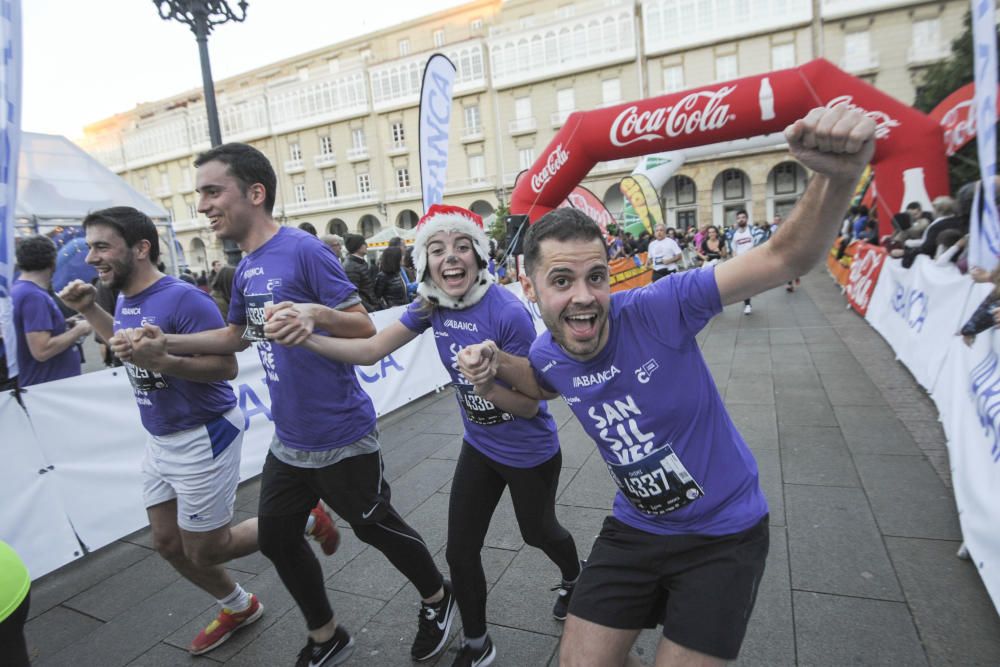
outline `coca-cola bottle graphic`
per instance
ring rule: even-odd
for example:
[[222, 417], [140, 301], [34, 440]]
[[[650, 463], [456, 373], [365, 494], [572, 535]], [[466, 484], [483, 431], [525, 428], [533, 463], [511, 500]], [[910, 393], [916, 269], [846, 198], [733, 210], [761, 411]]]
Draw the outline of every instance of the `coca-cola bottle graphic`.
[[774, 119], [775, 117], [773, 92], [768, 77], [763, 77], [760, 83], [759, 94], [758, 96], [762, 122]]
[[904, 190], [903, 197], [898, 210], [901, 211], [911, 202], [915, 202], [919, 203], [924, 211], [932, 211], [932, 205], [929, 195], [926, 190], [924, 172], [923, 168], [911, 168], [903, 171], [903, 182]]

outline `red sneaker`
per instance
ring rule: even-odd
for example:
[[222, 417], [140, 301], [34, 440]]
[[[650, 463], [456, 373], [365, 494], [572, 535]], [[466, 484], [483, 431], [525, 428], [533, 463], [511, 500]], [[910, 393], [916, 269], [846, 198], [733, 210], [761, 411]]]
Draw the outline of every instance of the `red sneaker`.
[[329, 556], [335, 553], [339, 547], [341, 536], [331, 516], [319, 503], [318, 505], [311, 510], [311, 514], [314, 519], [314, 524], [310, 536], [319, 543], [324, 554]]
[[253, 623], [262, 616], [264, 609], [256, 596], [251, 594], [251, 604], [245, 611], [235, 612], [229, 609], [223, 609], [218, 616], [205, 627], [192, 642], [188, 650], [193, 655], [200, 655], [210, 651], [226, 641], [237, 630]]

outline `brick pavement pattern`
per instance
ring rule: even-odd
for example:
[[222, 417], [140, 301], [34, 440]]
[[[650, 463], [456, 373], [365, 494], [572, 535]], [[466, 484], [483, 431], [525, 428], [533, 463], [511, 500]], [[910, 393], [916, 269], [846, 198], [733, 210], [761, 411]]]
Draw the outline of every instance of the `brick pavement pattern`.
[[[772, 544], [766, 572], [738, 665], [1000, 665], [1000, 621], [972, 564], [953, 556], [961, 543], [943, 434], [933, 405], [878, 334], [850, 310], [824, 270], [816, 269], [792, 295], [780, 288], [755, 298], [753, 315], [743, 316], [741, 303], [728, 308], [698, 336], [704, 355], [735, 422], [758, 459], [762, 486], [770, 502]], [[206, 656], [192, 659], [183, 649], [217, 611], [209, 597], [182, 579], [151, 548], [149, 530], [140, 531], [39, 580], [33, 588], [27, 637], [35, 666], [290, 666], [304, 643], [304, 621], [267, 560], [258, 553], [228, 564], [234, 576], [266, 605], [265, 617]], [[558, 571], [539, 550], [524, 547], [508, 497], [497, 510], [482, 553], [488, 580], [490, 633], [498, 648], [497, 666], [557, 665], [561, 624], [550, 617]], [[427, 541], [443, 571], [448, 493], [463, 430], [454, 399], [449, 390], [422, 399], [380, 420], [387, 476], [393, 484], [393, 503]], [[412, 665], [408, 652], [417, 621], [417, 593], [391, 565], [342, 526], [344, 539], [338, 554], [325, 558], [316, 546], [337, 616], [356, 637], [356, 650], [348, 665]], [[561, 400], [549, 404], [560, 428], [564, 462], [556, 508], [585, 555], [610, 508], [614, 487], [594, 446]], [[238, 490], [236, 521], [254, 515], [260, 483], [253, 479]], [[659, 633], [643, 631], [635, 651], [651, 663]], [[434, 664], [451, 665], [460, 631], [450, 645]]]

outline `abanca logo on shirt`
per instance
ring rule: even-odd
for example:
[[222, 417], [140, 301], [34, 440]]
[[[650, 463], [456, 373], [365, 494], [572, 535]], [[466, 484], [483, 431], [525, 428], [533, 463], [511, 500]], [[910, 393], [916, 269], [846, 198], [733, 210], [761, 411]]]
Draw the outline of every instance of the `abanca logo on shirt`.
[[141, 315], [141, 307], [135, 307], [133, 308], [121, 308], [121, 315]]
[[472, 322], [459, 321], [448, 319], [443, 321], [443, 327], [473, 332], [478, 332], [478, 328], [476, 324]]
[[263, 267], [254, 267], [244, 271], [242, 275], [243, 279], [247, 279], [251, 277], [256, 276], [264, 275], [264, 271]]
[[573, 387], [587, 387], [607, 382], [622, 372], [616, 366], [612, 365], [609, 369], [586, 375], [573, 377]]

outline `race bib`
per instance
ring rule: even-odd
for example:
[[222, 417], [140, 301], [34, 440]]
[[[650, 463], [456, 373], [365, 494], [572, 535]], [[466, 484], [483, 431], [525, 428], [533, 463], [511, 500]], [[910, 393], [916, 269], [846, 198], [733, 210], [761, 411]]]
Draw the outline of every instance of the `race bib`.
[[160, 373], [144, 369], [129, 362], [124, 362], [123, 365], [126, 371], [127, 376], [134, 390], [138, 392], [146, 392], [158, 390], [166, 388], [168, 385], [164, 377]]
[[670, 446], [665, 444], [638, 461], [626, 464], [615, 464], [607, 462], [608, 469], [619, 488], [632, 505], [642, 512], [651, 515], [660, 515], [672, 512], [696, 500], [704, 495], [704, 491], [693, 478]]
[[476, 425], [489, 426], [495, 425], [513, 420], [513, 415], [498, 408], [491, 402], [475, 393], [473, 385], [455, 385], [456, 390], [459, 401], [463, 408], [468, 421]]
[[273, 305], [273, 295], [269, 293], [267, 294], [251, 294], [245, 295], [246, 317], [247, 324], [243, 334], [243, 338], [248, 341], [259, 342], [267, 340], [263, 329], [265, 322], [265, 310], [266, 306]]

